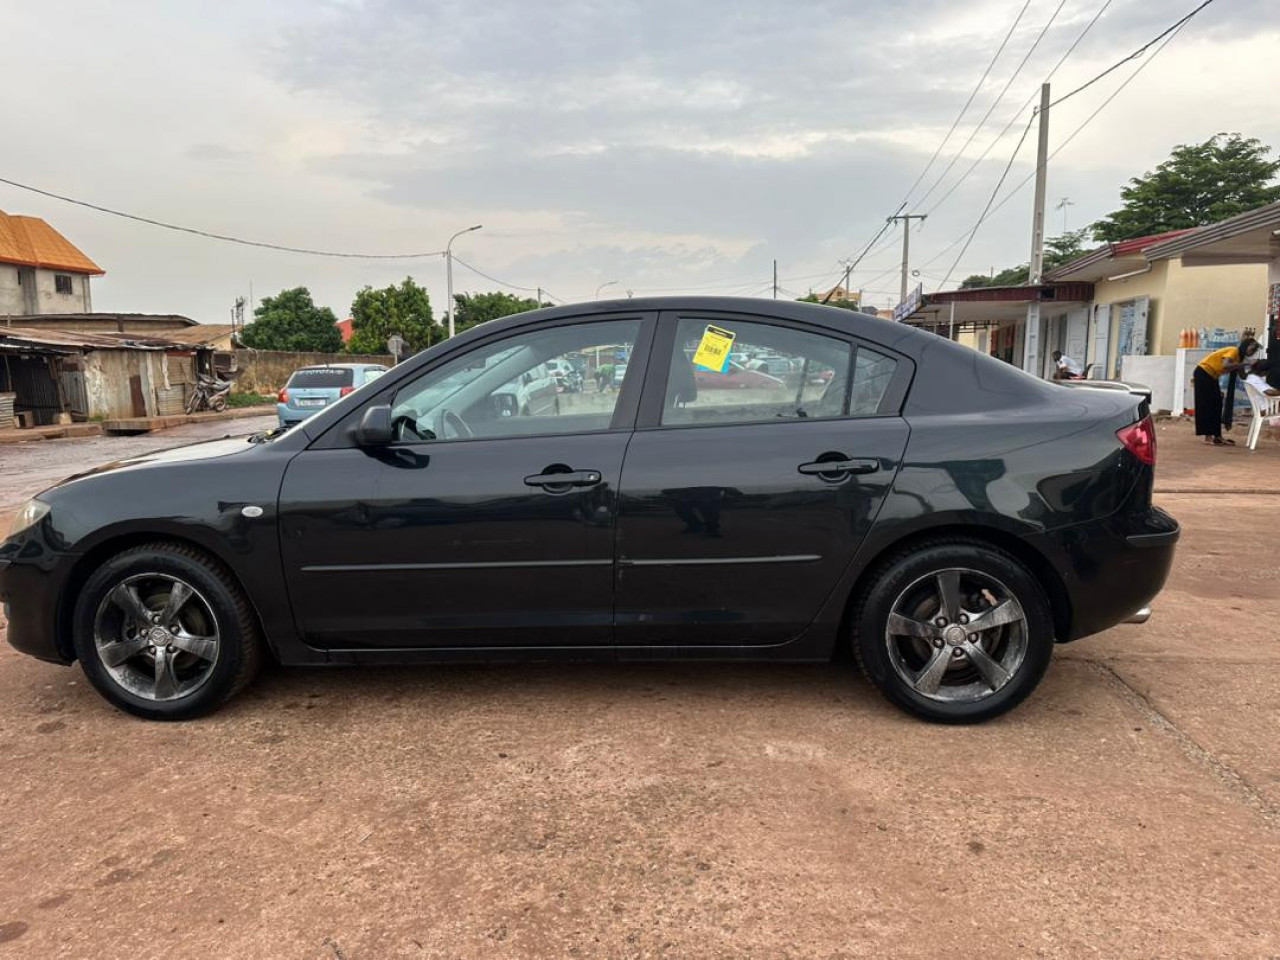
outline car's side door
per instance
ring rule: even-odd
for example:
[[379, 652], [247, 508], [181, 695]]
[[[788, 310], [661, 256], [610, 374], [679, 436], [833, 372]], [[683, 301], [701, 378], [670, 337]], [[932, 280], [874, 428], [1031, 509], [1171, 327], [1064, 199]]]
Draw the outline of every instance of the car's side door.
[[[871, 526], [896, 473], [910, 430], [899, 413], [912, 370], [910, 360], [826, 329], [784, 320], [687, 311], [662, 314], [637, 425], [623, 468], [617, 536], [616, 641], [621, 646], [779, 645], [799, 635], [817, 614]], [[722, 349], [726, 333], [734, 339], [729, 349], [766, 353], [788, 359], [789, 372], [745, 384], [730, 362], [707, 364], [702, 347], [718, 336]]]
[[[280, 527], [286, 579], [297, 626], [308, 645], [332, 650], [463, 647], [608, 646], [611, 642], [614, 526], [617, 484], [638, 401], [642, 363], [620, 392], [590, 388], [539, 414], [517, 407], [510, 386], [549, 359], [624, 343], [646, 356], [656, 317], [641, 314], [534, 324], [483, 342], [378, 391], [289, 464], [280, 494]], [[350, 428], [371, 408], [389, 404], [393, 442], [361, 446]]]

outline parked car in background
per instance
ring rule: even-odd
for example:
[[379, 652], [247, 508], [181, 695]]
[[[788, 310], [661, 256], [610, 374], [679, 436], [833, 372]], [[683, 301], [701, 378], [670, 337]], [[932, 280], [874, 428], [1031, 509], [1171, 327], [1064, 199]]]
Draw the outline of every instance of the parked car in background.
[[[172, 449], [101, 466], [47, 489], [21, 508], [0, 551], [0, 591], [14, 648], [55, 664], [79, 661], [92, 685], [117, 707], [145, 717], [178, 720], [211, 711], [246, 685], [264, 657], [294, 665], [528, 660], [763, 660], [813, 662], [851, 651], [874, 686], [896, 705], [935, 722], [974, 722], [1004, 713], [1030, 695], [1051, 663], [1053, 648], [1142, 616], [1169, 572], [1180, 528], [1152, 502], [1157, 441], [1145, 397], [1124, 390], [1066, 389], [922, 330], [804, 303], [730, 298], [657, 298], [570, 305], [489, 321], [412, 357], [369, 386], [289, 430]], [[833, 372], [829, 380], [776, 390], [711, 390], [690, 362], [712, 326], [743, 344]], [[630, 374], [591, 404], [559, 404], [544, 365], [558, 357], [615, 345], [629, 349]], [[739, 368], [707, 377], [777, 379]], [[523, 402], [550, 386], [546, 408]], [[1071, 695], [1068, 683], [1055, 692], [1055, 710]]]
[[323, 409], [327, 406], [387, 372], [387, 367], [374, 364], [331, 364], [305, 367], [295, 370], [277, 396], [277, 411], [279, 423], [282, 427], [297, 424]]
[[782, 378], [759, 370], [748, 369], [736, 363], [730, 362], [727, 370], [723, 373], [697, 368], [694, 374], [699, 389], [739, 389], [748, 388], [774, 390], [784, 388], [786, 384]]

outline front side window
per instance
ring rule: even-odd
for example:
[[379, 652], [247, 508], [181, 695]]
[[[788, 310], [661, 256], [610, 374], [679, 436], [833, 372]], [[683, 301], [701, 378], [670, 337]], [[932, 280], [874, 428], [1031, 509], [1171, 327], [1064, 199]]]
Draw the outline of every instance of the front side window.
[[638, 320], [618, 320], [539, 329], [486, 344], [415, 379], [397, 391], [391, 408], [395, 440], [408, 443], [609, 430], [625, 374], [641, 326]]
[[69, 295], [73, 293], [72, 278], [70, 275], [63, 275], [55, 274], [55, 291], [59, 294]]
[[771, 324], [686, 318], [679, 321], [670, 367], [662, 419], [662, 425], [738, 423], [845, 416], [848, 411], [849, 379], [853, 355], [852, 345], [843, 340]]

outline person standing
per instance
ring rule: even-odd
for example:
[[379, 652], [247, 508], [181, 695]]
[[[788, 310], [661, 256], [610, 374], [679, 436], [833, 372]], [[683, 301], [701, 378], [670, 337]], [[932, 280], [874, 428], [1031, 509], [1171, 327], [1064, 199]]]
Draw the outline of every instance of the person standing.
[[1261, 347], [1254, 338], [1245, 338], [1236, 346], [1222, 348], [1210, 354], [1200, 361], [1193, 374], [1195, 406], [1195, 435], [1204, 437], [1206, 443], [1217, 445], [1234, 445], [1234, 441], [1222, 437], [1224, 409], [1224, 396], [1219, 381], [1223, 374], [1236, 374]]

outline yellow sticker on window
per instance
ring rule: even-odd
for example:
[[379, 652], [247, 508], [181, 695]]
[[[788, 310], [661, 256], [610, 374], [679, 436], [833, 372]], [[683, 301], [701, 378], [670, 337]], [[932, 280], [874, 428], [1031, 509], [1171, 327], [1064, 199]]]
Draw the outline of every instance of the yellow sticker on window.
[[730, 359], [729, 355], [736, 336], [734, 332], [708, 324], [693, 358], [694, 365], [705, 370], [722, 374], [728, 370]]

